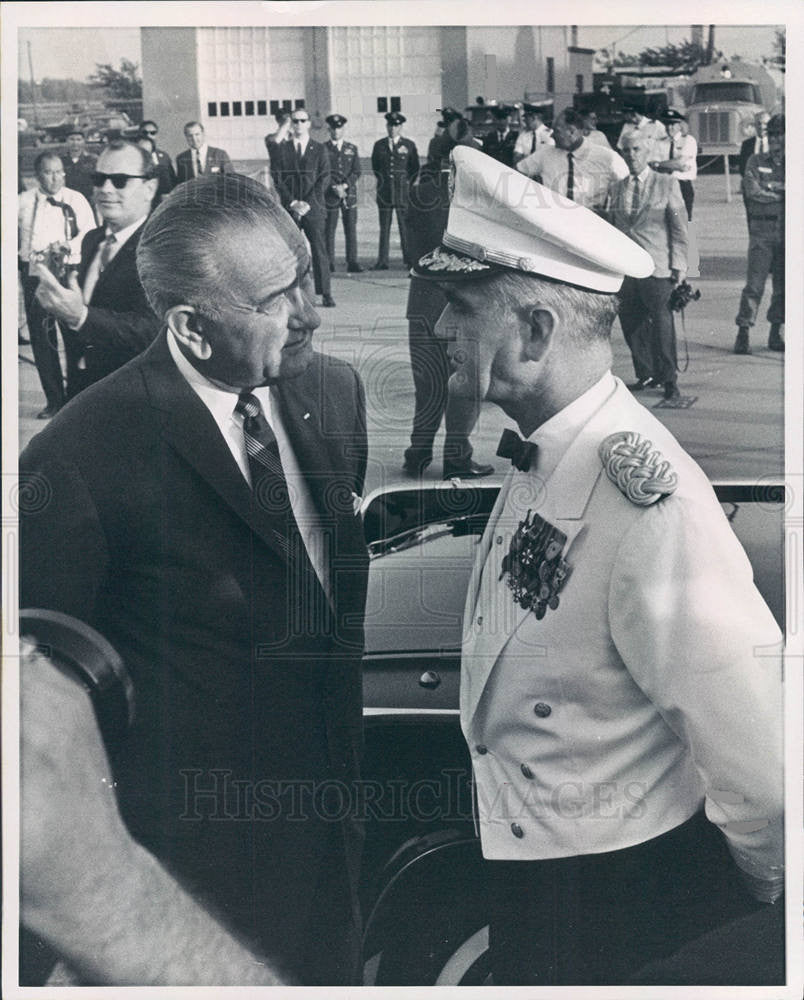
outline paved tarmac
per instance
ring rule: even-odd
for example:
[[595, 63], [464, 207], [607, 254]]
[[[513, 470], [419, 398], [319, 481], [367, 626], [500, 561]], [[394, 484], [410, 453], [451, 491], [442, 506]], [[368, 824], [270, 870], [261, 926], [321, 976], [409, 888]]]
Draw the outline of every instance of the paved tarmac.
[[[784, 356], [765, 349], [768, 328], [763, 316], [770, 296], [768, 288], [753, 342], [754, 354], [746, 357], [733, 355], [734, 323], [744, 278], [747, 238], [743, 205], [739, 195], [727, 205], [722, 175], [701, 176], [696, 183], [695, 225], [701, 257], [701, 278], [692, 282], [701, 289], [701, 299], [686, 308], [686, 334], [678, 323], [679, 385], [683, 395], [698, 397], [690, 409], [655, 409], [655, 414], [667, 425], [713, 480], [754, 481], [783, 475], [783, 388]], [[316, 336], [320, 350], [355, 363], [366, 384], [370, 446], [367, 490], [401, 479], [401, 460], [409, 437], [413, 407], [413, 386], [408, 358], [405, 312], [408, 278], [402, 267], [398, 236], [392, 228], [392, 270], [351, 275], [345, 272], [343, 236], [340, 228], [336, 244], [339, 265], [333, 277], [334, 309], [320, 309], [322, 323]], [[21, 347], [19, 369], [20, 403], [19, 435], [21, 448], [44, 425], [34, 417], [45, 403], [28, 347]], [[493, 405], [485, 404], [472, 439], [477, 461], [490, 462], [502, 473], [505, 463], [494, 455], [501, 431], [510, 421]], [[358, 225], [361, 261], [365, 268], [376, 260], [379, 221], [369, 191], [363, 190]], [[614, 373], [628, 382], [633, 380], [632, 364], [617, 323], [613, 332]], [[424, 476], [431, 481], [441, 476], [440, 439], [436, 440], [436, 460]], [[658, 391], [641, 394], [643, 403], [653, 407], [662, 399]]]

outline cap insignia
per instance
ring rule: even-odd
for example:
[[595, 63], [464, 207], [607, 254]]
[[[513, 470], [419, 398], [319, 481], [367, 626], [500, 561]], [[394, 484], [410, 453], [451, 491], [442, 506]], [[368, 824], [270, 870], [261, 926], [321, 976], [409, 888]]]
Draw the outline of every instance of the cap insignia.
[[621, 431], [608, 436], [598, 448], [601, 461], [608, 477], [632, 503], [641, 506], [648, 506], [673, 493], [678, 485], [678, 476], [658, 450], [654, 449], [650, 440], [643, 438], [635, 432]]
[[440, 246], [421, 257], [418, 266], [434, 271], [440, 271], [456, 273], [464, 273], [485, 271], [490, 269], [488, 265], [481, 262], [469, 259], [444, 251]]

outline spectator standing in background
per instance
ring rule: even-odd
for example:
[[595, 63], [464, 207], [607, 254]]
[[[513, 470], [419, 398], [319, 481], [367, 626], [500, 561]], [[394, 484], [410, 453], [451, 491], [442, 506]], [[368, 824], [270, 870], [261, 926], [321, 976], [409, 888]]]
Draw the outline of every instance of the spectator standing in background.
[[516, 166], [522, 159], [536, 151], [537, 147], [544, 145], [555, 145], [551, 131], [544, 123], [544, 113], [542, 109], [535, 105], [524, 103], [522, 115], [525, 128], [519, 132], [514, 146], [512, 166]]
[[494, 128], [488, 132], [483, 141], [483, 152], [509, 167], [514, 165], [514, 151], [519, 132], [510, 128], [510, 121], [511, 109], [505, 106], [492, 106], [491, 111], [495, 121]]
[[617, 151], [623, 150], [625, 139], [629, 136], [637, 133], [649, 142], [650, 158], [655, 160], [656, 156], [652, 148], [652, 144], [666, 139], [666, 131], [660, 123], [647, 117], [633, 105], [625, 105], [623, 109], [625, 120], [617, 142]]
[[152, 157], [153, 162], [157, 169], [157, 173], [165, 177], [164, 186], [168, 191], [177, 185], [177, 176], [171, 158], [168, 153], [157, 146], [156, 138], [159, 130], [157, 123], [152, 120], [145, 120], [140, 124], [139, 131], [140, 137], [151, 139], [154, 146]]
[[274, 132], [268, 134], [264, 137], [264, 141], [268, 155], [269, 163], [277, 145], [289, 138], [291, 130], [291, 112], [285, 109], [282, 109], [273, 114], [278, 127]]
[[582, 128], [586, 141], [594, 144], [603, 146], [607, 148], [611, 148], [608, 140], [604, 133], [597, 128], [597, 116], [595, 111], [588, 111], [581, 114], [582, 122]]
[[97, 157], [87, 151], [84, 133], [80, 129], [76, 128], [66, 136], [67, 152], [60, 157], [65, 171], [64, 184], [67, 189], [78, 191], [91, 204], [93, 193], [91, 175], [95, 168]]
[[376, 178], [376, 200], [378, 205], [380, 229], [378, 259], [372, 270], [387, 270], [389, 266], [389, 247], [392, 216], [396, 210], [403, 260], [406, 268], [412, 266], [407, 246], [406, 218], [408, 208], [410, 187], [419, 171], [419, 157], [415, 142], [401, 135], [402, 126], [407, 118], [399, 112], [389, 112], [385, 115], [387, 138], [378, 139], [372, 150], [372, 169]]
[[158, 181], [157, 192], [153, 204], [155, 208], [161, 201], [175, 186], [171, 181], [171, 172], [175, 179], [175, 174], [172, 170], [168, 171], [167, 166], [159, 162], [154, 141], [150, 136], [142, 134], [137, 141], [137, 145], [145, 151], [151, 159], [155, 175]]
[[348, 120], [341, 114], [331, 114], [326, 119], [330, 134], [330, 138], [325, 147], [329, 159], [330, 183], [326, 193], [326, 243], [330, 272], [335, 270], [335, 236], [339, 214], [343, 221], [346, 249], [347, 271], [351, 273], [359, 273], [363, 270], [358, 261], [357, 242], [357, 183], [361, 173], [359, 154], [356, 145], [343, 139], [343, 130]]
[[654, 152], [661, 158], [649, 161], [650, 168], [661, 173], [669, 173], [678, 181], [686, 208], [688, 221], [692, 221], [694, 194], [693, 180], [697, 177], [697, 143], [694, 137], [689, 134], [686, 117], [674, 109], [669, 109], [661, 116], [669, 138], [660, 143], [654, 143]]
[[194, 177], [209, 173], [233, 172], [234, 168], [226, 151], [207, 144], [203, 125], [195, 120], [186, 124], [184, 128], [184, 135], [189, 148], [178, 154], [176, 160], [177, 178], [179, 184]]
[[745, 139], [741, 145], [739, 157], [739, 171], [742, 178], [744, 174], [749, 158], [756, 153], [768, 153], [767, 126], [771, 116], [767, 111], [763, 110], [755, 114], [755, 135]]

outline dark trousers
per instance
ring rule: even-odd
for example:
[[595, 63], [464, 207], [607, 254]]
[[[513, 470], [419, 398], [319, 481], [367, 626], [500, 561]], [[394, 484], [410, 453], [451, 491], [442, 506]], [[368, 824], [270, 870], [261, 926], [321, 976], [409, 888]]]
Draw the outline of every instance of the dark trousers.
[[298, 224], [307, 237], [311, 251], [315, 292], [320, 295], [329, 296], [331, 291], [329, 263], [326, 246], [325, 227], [325, 218], [322, 214], [310, 212], [298, 220]]
[[346, 258], [347, 264], [357, 264], [357, 238], [356, 234], [357, 216], [357, 205], [348, 207], [343, 203], [337, 206], [327, 208], [326, 225], [326, 241], [327, 251], [330, 267], [334, 269], [335, 257], [335, 237], [338, 221], [338, 214], [342, 216], [346, 246]]
[[701, 813], [656, 839], [620, 851], [533, 862], [486, 861], [490, 912], [490, 954], [494, 985], [622, 985], [648, 963], [673, 954], [686, 943], [731, 920], [745, 916], [760, 907], [745, 890], [719, 831]]
[[668, 304], [674, 286], [668, 278], [650, 277], [639, 279], [626, 276], [621, 287], [619, 317], [624, 336], [631, 353], [637, 379], [652, 377], [662, 383], [676, 383], [676, 342], [673, 317]]
[[405, 462], [412, 466], [431, 461], [434, 439], [444, 416], [446, 425], [446, 437], [444, 445], [444, 463], [446, 467], [467, 465], [472, 455], [469, 435], [477, 420], [479, 405], [474, 401], [451, 397], [448, 391], [450, 368], [445, 342], [436, 338], [426, 318], [409, 318], [408, 326], [410, 355], [415, 393], [415, 407], [410, 447], [405, 452]]
[[746, 285], [742, 293], [736, 322], [738, 326], [750, 327], [754, 325], [769, 272], [772, 280], [772, 294], [767, 316], [768, 321], [773, 324], [783, 324], [785, 320], [785, 255], [784, 240], [779, 238], [779, 233], [775, 223], [758, 224], [749, 220], [749, 242]]
[[389, 261], [389, 253], [390, 231], [393, 211], [396, 211], [403, 259], [406, 267], [411, 267], [407, 247], [407, 235], [406, 231], [407, 217], [406, 209], [396, 206], [388, 206], [378, 205], [380, 229], [378, 263], [387, 265]]
[[58, 349], [58, 336], [56, 322], [39, 304], [34, 296], [39, 280], [28, 275], [27, 266], [21, 273], [24, 302], [29, 333], [35, 363], [48, 407], [54, 409], [59, 409], [65, 402], [64, 381]]
[[694, 197], [694, 188], [691, 180], [680, 180], [679, 185], [684, 203], [687, 211], [688, 221], [692, 220]]

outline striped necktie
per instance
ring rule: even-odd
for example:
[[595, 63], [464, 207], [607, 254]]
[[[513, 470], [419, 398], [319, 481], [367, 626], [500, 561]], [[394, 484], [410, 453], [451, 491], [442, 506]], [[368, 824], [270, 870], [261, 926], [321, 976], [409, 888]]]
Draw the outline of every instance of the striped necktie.
[[200, 176], [203, 174], [203, 170], [201, 162], [200, 152], [197, 149], [195, 152], [195, 164], [196, 176]]
[[634, 175], [630, 217], [630, 221], [632, 225], [635, 222], [640, 209], [640, 195], [639, 178]]

